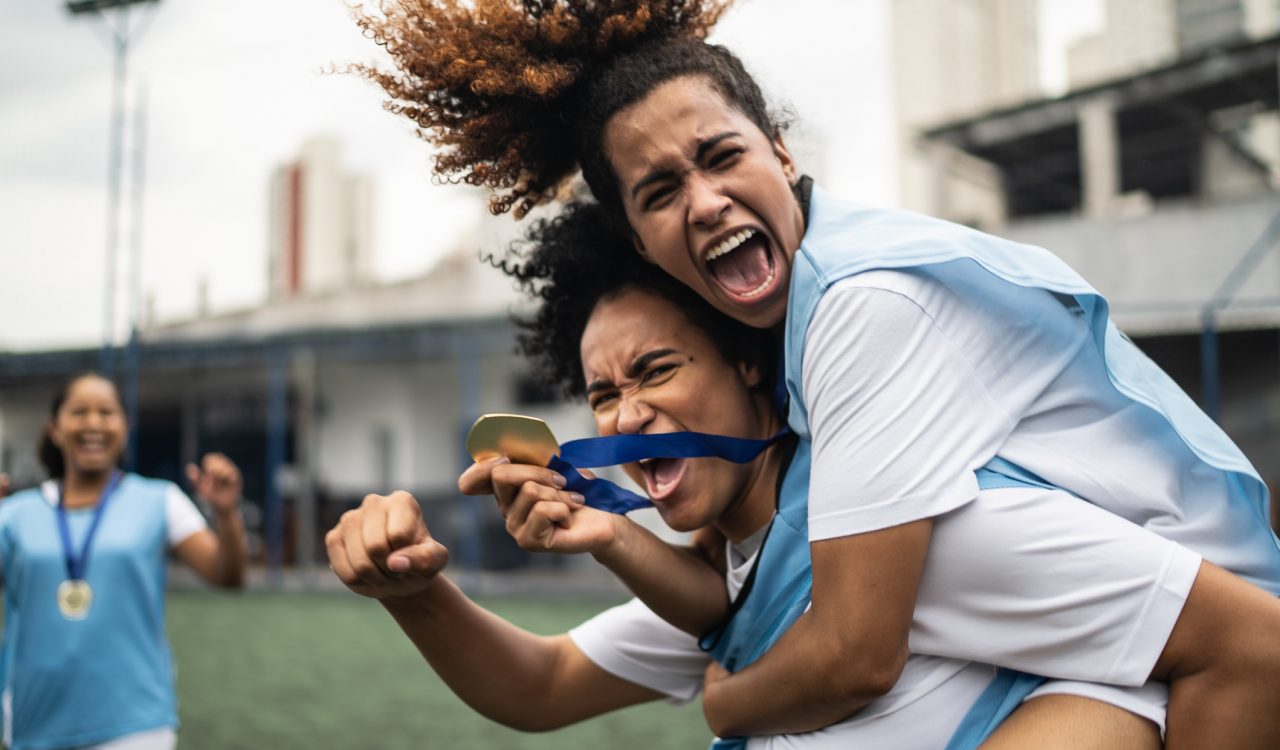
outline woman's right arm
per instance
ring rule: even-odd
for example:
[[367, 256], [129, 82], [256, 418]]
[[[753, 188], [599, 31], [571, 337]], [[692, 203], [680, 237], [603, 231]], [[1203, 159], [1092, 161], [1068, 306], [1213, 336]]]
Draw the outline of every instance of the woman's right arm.
[[610, 674], [586, 657], [567, 635], [541, 636], [522, 629], [478, 606], [441, 573], [449, 553], [431, 537], [422, 519], [418, 502], [405, 491], [385, 496], [369, 495], [358, 510], [348, 511], [325, 539], [332, 569], [353, 592], [379, 600], [439, 676], [467, 704], [490, 719], [527, 732], [554, 729], [622, 707], [660, 698], [662, 694]]

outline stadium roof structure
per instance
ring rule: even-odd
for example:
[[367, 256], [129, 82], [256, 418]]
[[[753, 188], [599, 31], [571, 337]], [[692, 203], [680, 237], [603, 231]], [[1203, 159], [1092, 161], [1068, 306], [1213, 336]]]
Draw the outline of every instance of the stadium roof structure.
[[90, 13], [144, 3], [155, 3], [159, 0], [67, 0], [66, 5], [69, 12], [74, 15]]
[[1163, 67], [1077, 89], [1057, 98], [1036, 100], [933, 126], [920, 132], [923, 139], [943, 142], [997, 166], [1002, 174], [1011, 218], [1079, 209], [1083, 201], [1079, 124], [1081, 106], [1099, 97], [1107, 97], [1116, 110], [1119, 141], [1121, 193], [1143, 191], [1155, 198], [1193, 194], [1199, 146], [1206, 136], [1218, 139], [1247, 164], [1265, 176], [1269, 165], [1221, 121], [1220, 113], [1238, 108], [1248, 113], [1280, 108], [1280, 40], [1279, 36], [1206, 50]]
[[[207, 367], [241, 367], [267, 364], [277, 354], [307, 348], [322, 357], [331, 356], [357, 360], [413, 358], [432, 359], [513, 352], [514, 330], [510, 317], [523, 301], [510, 278], [466, 252], [456, 252], [442, 259], [430, 272], [417, 278], [388, 284], [375, 284], [275, 300], [246, 309], [144, 328], [141, 333], [139, 366], [145, 371]], [[99, 346], [48, 351], [0, 352], [0, 384], [45, 380], [99, 367]]]

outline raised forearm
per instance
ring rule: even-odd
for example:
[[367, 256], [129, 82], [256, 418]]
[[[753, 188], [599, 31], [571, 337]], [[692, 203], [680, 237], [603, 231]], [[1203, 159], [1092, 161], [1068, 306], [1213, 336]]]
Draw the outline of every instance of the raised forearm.
[[543, 637], [524, 630], [476, 605], [449, 580], [441, 576], [425, 592], [411, 597], [388, 599], [381, 602], [434, 670], [455, 694], [478, 712], [495, 721], [527, 732], [552, 729], [589, 717], [602, 710], [588, 704], [581, 696], [567, 697], [560, 690], [568, 681], [560, 665], [564, 663], [567, 637]]
[[422, 520], [420, 503], [407, 492], [394, 492], [387, 496], [366, 495], [359, 508], [347, 511], [325, 537], [326, 550], [335, 575], [355, 593], [378, 600], [450, 689], [469, 705], [491, 719], [527, 731], [551, 729], [619, 707], [660, 697], [656, 692], [616, 677], [595, 664], [565, 635], [545, 637], [532, 634], [479, 607], [440, 573], [448, 562], [448, 551], [433, 539]]
[[845, 718], [893, 688], [906, 662], [908, 639], [919, 582], [932, 530], [932, 520], [927, 519], [873, 532], [813, 542], [810, 547], [813, 577], [812, 608], [796, 621], [760, 659], [737, 673], [706, 686], [704, 708], [710, 727], [722, 736], [791, 733], [815, 730]]
[[[874, 664], [866, 664], [854, 654], [840, 654], [833, 651], [811, 612], [806, 612], [761, 659], [738, 672], [706, 685], [703, 706], [708, 725], [721, 737], [800, 733], [820, 729], [845, 719], [892, 687], [897, 677], [897, 672], [877, 674]], [[861, 680], [849, 680], [850, 673], [861, 673]]]
[[714, 568], [701, 551], [668, 544], [634, 522], [622, 518], [615, 539], [607, 549], [593, 554], [595, 558], [618, 576], [630, 590], [652, 610], [669, 623], [695, 636], [701, 636], [719, 624], [729, 605], [723, 574]]
[[223, 587], [240, 588], [244, 586], [246, 563], [246, 536], [241, 512], [238, 507], [225, 511], [217, 511], [214, 516], [214, 522], [217, 539], [217, 564], [218, 568], [216, 582]]

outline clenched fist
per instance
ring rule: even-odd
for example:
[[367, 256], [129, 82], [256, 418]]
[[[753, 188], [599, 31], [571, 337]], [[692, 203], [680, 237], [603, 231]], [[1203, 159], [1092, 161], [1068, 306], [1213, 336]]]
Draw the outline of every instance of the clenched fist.
[[326, 534], [325, 541], [331, 567], [342, 582], [355, 593], [380, 600], [411, 596], [422, 592], [431, 586], [448, 561], [448, 550], [432, 538], [423, 520], [419, 504], [410, 493], [398, 491], [385, 496], [371, 494], [365, 497], [359, 508], [344, 513], [335, 527]]

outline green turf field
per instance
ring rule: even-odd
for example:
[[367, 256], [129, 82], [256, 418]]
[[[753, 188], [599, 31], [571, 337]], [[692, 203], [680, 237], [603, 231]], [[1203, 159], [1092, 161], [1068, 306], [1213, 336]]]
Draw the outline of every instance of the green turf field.
[[[451, 694], [376, 603], [349, 594], [230, 594], [202, 591], [169, 593], [169, 630], [176, 662], [181, 721], [180, 750], [221, 750], [229, 748], [315, 749], [482, 748], [705, 748], [710, 739], [697, 704], [679, 707], [660, 702], [626, 710], [547, 735], [518, 733], [482, 718]], [[601, 600], [539, 601], [524, 599], [486, 599], [482, 605], [534, 632], [559, 633], [614, 602]]]

